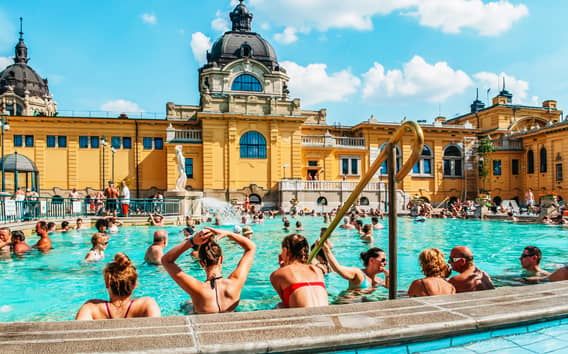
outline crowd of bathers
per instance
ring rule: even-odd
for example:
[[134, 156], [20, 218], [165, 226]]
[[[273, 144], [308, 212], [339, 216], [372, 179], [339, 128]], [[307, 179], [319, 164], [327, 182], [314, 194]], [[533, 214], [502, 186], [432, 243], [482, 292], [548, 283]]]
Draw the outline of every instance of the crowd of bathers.
[[[196, 231], [195, 221], [187, 217], [182, 242], [165, 252], [168, 242], [168, 233], [164, 230], [154, 231], [153, 242], [145, 252], [145, 262], [152, 265], [163, 266], [175, 283], [191, 297], [191, 312], [198, 314], [232, 312], [238, 307], [242, 291], [254, 261], [256, 248], [251, 227], [235, 227], [232, 231], [208, 227]], [[317, 244], [311, 245], [303, 234], [303, 224], [295, 218], [295, 213], [280, 216], [278, 212], [260, 212], [253, 209], [243, 212], [244, 222], [263, 223], [263, 219], [281, 217], [285, 236], [282, 241], [276, 270], [270, 274], [271, 284], [281, 301], [278, 308], [303, 308], [329, 305], [325, 275], [334, 272], [347, 281], [347, 290], [368, 294], [378, 288], [389, 286], [389, 274], [386, 253], [380, 248], [372, 247], [360, 254], [361, 266], [342, 265], [334, 255], [333, 244], [329, 241], [321, 242], [321, 248], [312, 261], [308, 261], [310, 252]], [[419, 254], [419, 261], [424, 277], [412, 282], [407, 292], [409, 297], [443, 295], [493, 289], [493, 281], [488, 274], [476, 266], [472, 250], [465, 246], [456, 246], [451, 251], [447, 260], [440, 249], [432, 248], [424, 250]], [[136, 267], [126, 254], [118, 253], [104, 269], [104, 279], [110, 300], [88, 300], [78, 311], [75, 319], [82, 320], [160, 316], [160, 308], [154, 299], [148, 297], [136, 299], [132, 298], [133, 291], [138, 284]], [[520, 263], [527, 274], [527, 281], [551, 280], [568, 280], [568, 267], [563, 267], [550, 274], [540, 268], [542, 253], [538, 247], [527, 246], [519, 257]], [[383, 227], [378, 221], [384, 216], [377, 210], [363, 211], [355, 208], [345, 219], [340, 227], [356, 232], [364, 242], [371, 242], [373, 231]], [[95, 224], [97, 231], [91, 238], [92, 246], [84, 260], [90, 262], [103, 260], [105, 251], [113, 232], [117, 232], [120, 222], [114, 217], [98, 219]], [[0, 251], [8, 246], [16, 254], [26, 253], [30, 248], [25, 242], [23, 233], [2, 228], [0, 232]], [[235, 268], [229, 273], [223, 271], [223, 254], [222, 245], [228, 239], [242, 248], [243, 253]], [[199, 262], [205, 273], [205, 280], [201, 280], [178, 265], [178, 260], [184, 253], [189, 253]], [[47, 253], [51, 247], [48, 223], [41, 221], [36, 224], [35, 232], [40, 239], [34, 247]], [[318, 215], [328, 224], [333, 216], [333, 212]], [[204, 219], [215, 224], [220, 221], [214, 214]], [[74, 226], [77, 230], [85, 227], [79, 218]], [[156, 224], [156, 217], [151, 217], [150, 224], [159, 226], [163, 218]], [[363, 217], [371, 217], [371, 224], [363, 223]], [[71, 226], [62, 224], [61, 230], [68, 230]], [[450, 278], [452, 271], [458, 273]]]

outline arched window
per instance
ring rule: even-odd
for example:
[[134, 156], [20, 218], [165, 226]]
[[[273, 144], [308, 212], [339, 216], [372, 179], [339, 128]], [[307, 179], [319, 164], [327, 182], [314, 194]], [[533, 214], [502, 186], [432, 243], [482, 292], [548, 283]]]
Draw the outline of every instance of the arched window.
[[530, 149], [527, 153], [527, 173], [529, 174], [533, 174], [535, 169], [534, 168], [534, 152], [531, 150]]
[[540, 172], [542, 173], [546, 173], [547, 171], [547, 151], [545, 147], [543, 146], [540, 150]]
[[419, 161], [414, 165], [413, 170], [413, 174], [418, 175], [425, 175], [432, 176], [432, 162], [433, 156], [432, 151], [430, 147], [426, 145], [424, 145]]
[[259, 205], [262, 203], [261, 197], [259, 195], [255, 194], [250, 194], [249, 197], [250, 204], [254, 204]]
[[[402, 163], [402, 155], [400, 149], [401, 148], [397, 145], [395, 147], [396, 151], [395, 155], [396, 157], [395, 174], [396, 172], [397, 174], [401, 167]], [[388, 159], [384, 161], [379, 169], [379, 174], [382, 175], [388, 175]], [[380, 153], [385, 148], [386, 144], [383, 144], [380, 149]]]
[[263, 90], [262, 86], [260, 82], [257, 78], [252, 75], [248, 74], [242, 74], [233, 81], [232, 88], [233, 91], [241, 91], [258, 92], [262, 92]]
[[366, 197], [361, 197], [359, 203], [362, 206], [369, 206], [370, 204], [369, 199]]
[[240, 157], [247, 159], [266, 159], [266, 140], [263, 135], [255, 131], [249, 131], [243, 135], [240, 139]]
[[463, 158], [461, 149], [455, 145], [451, 145], [446, 147], [444, 151], [443, 163], [444, 171], [444, 177], [462, 177], [463, 173]]
[[319, 197], [317, 200], [317, 205], [320, 206], [327, 206], [328, 204], [328, 202], [326, 198], [324, 197]]

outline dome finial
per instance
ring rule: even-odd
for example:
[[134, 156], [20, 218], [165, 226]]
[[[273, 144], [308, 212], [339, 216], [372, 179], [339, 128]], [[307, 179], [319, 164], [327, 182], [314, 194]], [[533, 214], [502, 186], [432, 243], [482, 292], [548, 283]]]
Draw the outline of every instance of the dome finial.
[[29, 60], [27, 55], [28, 50], [27, 47], [24, 42], [23, 34], [23, 19], [24, 18], [20, 17], [20, 30], [19, 35], [20, 35], [18, 43], [15, 48], [15, 54], [14, 61], [16, 64], [21, 63], [26, 64]]
[[248, 9], [244, 3], [243, 4], [244, 0], [239, 0], [239, 4], [235, 8], [230, 14], [230, 19], [232, 23], [232, 31], [237, 32], [252, 32], [252, 24], [251, 26], [253, 16]]

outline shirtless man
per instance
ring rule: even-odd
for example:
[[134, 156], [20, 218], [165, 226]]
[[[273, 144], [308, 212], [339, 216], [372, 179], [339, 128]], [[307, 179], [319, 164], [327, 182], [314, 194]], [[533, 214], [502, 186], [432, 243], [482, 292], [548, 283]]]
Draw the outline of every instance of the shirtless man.
[[338, 227], [345, 229], [355, 229], [355, 226], [353, 225], [349, 222], [349, 218], [345, 217], [343, 220], [344, 223]]
[[164, 226], [164, 218], [162, 215], [158, 214], [150, 214], [148, 222], [149, 222], [151, 226]]
[[161, 260], [164, 253], [163, 251], [167, 245], [168, 237], [167, 232], [163, 230], [159, 230], [154, 233], [153, 240], [153, 244], [147, 249], [144, 260], [149, 264], [157, 265], [161, 265]]
[[447, 280], [455, 287], [457, 293], [464, 292], [495, 289], [491, 279], [488, 274], [475, 266], [473, 254], [469, 248], [465, 246], [457, 246], [451, 250], [449, 262], [454, 270], [461, 273]]
[[36, 233], [40, 238], [39, 240], [34, 247], [44, 253], [48, 252], [52, 248], [52, 244], [50, 239], [48, 235], [48, 231], [46, 222], [44, 221], [39, 221], [36, 225], [36, 230], [35, 228]]
[[107, 212], [112, 213], [110, 214], [115, 215], [117, 210], [119, 193], [118, 189], [115, 186], [113, 181], [109, 181], [107, 187], [104, 191], [104, 195], [106, 198], [107, 202], [106, 206]]
[[540, 268], [540, 263], [542, 256], [542, 252], [538, 247], [534, 246], [528, 246], [524, 248], [524, 249], [519, 259], [522, 267], [527, 275], [532, 276], [548, 276], [550, 273]]

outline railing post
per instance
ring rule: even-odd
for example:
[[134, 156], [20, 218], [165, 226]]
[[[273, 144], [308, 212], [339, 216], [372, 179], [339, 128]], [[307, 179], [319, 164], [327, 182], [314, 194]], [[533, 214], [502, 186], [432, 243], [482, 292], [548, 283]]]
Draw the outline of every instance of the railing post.
[[397, 214], [396, 191], [395, 164], [396, 164], [396, 149], [394, 144], [390, 143], [388, 145], [389, 152], [388, 165], [388, 171], [389, 215], [389, 299], [391, 300], [396, 299], [397, 291]]

